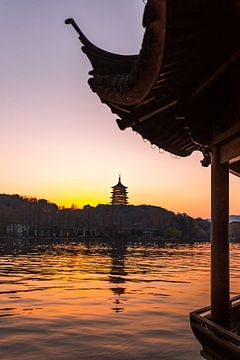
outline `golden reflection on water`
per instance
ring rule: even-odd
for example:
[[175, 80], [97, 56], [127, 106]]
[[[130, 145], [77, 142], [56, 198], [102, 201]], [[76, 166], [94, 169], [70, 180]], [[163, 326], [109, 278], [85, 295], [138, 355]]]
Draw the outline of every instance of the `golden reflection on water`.
[[[23, 359], [105, 359], [129, 360], [134, 359], [168, 359], [189, 360], [200, 359], [199, 348], [189, 328], [188, 319], [189, 311], [209, 304], [209, 244], [183, 245], [164, 245], [148, 244], [144, 246], [140, 244], [129, 245], [118, 243], [113, 245], [105, 244], [99, 245], [73, 244], [49, 246], [27, 249], [19, 249], [13, 253], [2, 252], [0, 259], [0, 279], [1, 285], [0, 296], [0, 344], [4, 360], [13, 360], [20, 352]], [[239, 276], [238, 263], [240, 255], [240, 247], [236, 243], [232, 248], [232, 288], [234, 293], [239, 291], [238, 276]]]

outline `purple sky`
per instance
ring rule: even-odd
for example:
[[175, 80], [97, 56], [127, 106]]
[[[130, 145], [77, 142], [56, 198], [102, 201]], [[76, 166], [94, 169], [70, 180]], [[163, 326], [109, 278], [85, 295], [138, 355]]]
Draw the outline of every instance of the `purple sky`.
[[[13, 193], [43, 197], [61, 204], [70, 205], [74, 203], [80, 206], [87, 204], [108, 203], [110, 198], [110, 187], [118, 181], [118, 173], [122, 172], [122, 181], [129, 189], [130, 202], [134, 204], [152, 204], [162, 206], [175, 211], [187, 212], [195, 216], [209, 216], [210, 170], [200, 167], [201, 154], [195, 154], [190, 158], [178, 160], [172, 158], [168, 153], [160, 154], [130, 130], [121, 132], [116, 125], [115, 118], [90, 90], [87, 84], [88, 72], [91, 68], [87, 59], [80, 51], [81, 44], [72, 28], [64, 24], [64, 20], [69, 17], [74, 17], [85, 34], [97, 45], [109, 51], [128, 54], [137, 53], [141, 44], [143, 32], [141, 23], [144, 4], [141, 0], [0, 0], [0, 40], [2, 49], [0, 60], [1, 81], [0, 94], [2, 101], [0, 110], [1, 118], [1, 130], [0, 134], [1, 150], [0, 166], [2, 170], [0, 180], [0, 192]], [[240, 188], [238, 179], [231, 177], [231, 213], [240, 213]]]

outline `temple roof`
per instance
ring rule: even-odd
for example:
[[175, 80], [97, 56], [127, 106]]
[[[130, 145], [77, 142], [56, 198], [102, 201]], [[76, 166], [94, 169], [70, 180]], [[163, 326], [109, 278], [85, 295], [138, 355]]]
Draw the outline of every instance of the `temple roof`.
[[121, 175], [119, 175], [119, 180], [117, 184], [111, 188], [115, 189], [119, 189], [124, 190], [128, 188], [129, 187], [124, 186], [121, 182]]
[[89, 84], [92, 90], [97, 93], [101, 101], [109, 106], [112, 112], [118, 116], [117, 122], [121, 130], [130, 127], [152, 143], [165, 150], [182, 157], [190, 155], [193, 151], [198, 150], [206, 155], [209, 151], [214, 137], [218, 134], [227, 130], [240, 121], [240, 9], [238, 0], [194, 0], [188, 1], [164, 0], [148, 0], [144, 11], [143, 24], [145, 31], [141, 49], [139, 54], [130, 56], [114, 54], [98, 48], [87, 39], [72, 19], [67, 19], [66, 23], [72, 24], [79, 34], [79, 38], [83, 45], [82, 49], [91, 62], [93, 69], [90, 73]]

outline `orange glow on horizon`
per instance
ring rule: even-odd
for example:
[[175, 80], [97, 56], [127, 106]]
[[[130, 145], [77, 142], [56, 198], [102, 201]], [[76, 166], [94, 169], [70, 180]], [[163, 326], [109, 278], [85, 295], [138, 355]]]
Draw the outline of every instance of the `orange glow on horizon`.
[[[170, 162], [172, 168], [168, 166], [170, 177], [166, 170], [163, 176], [160, 172], [154, 177], [151, 173], [147, 174], [142, 174], [138, 169], [138, 173], [142, 176], [136, 177], [132, 170], [124, 175], [121, 182], [128, 187], [130, 205], [146, 205], [159, 206], [175, 213], [186, 213], [193, 217], [210, 218], [210, 169], [204, 169], [198, 164], [199, 155], [195, 155], [188, 159], [184, 159], [177, 161], [172, 159]], [[21, 195], [31, 197], [42, 198], [55, 203], [59, 206], [69, 208], [74, 205], [81, 209], [86, 205], [96, 206], [99, 204], [110, 204], [112, 187], [116, 183], [117, 175], [110, 172], [87, 181], [84, 179], [66, 179], [65, 186], [62, 180], [56, 179], [55, 184], [47, 182], [41, 189], [37, 186], [34, 192], [27, 192], [28, 182], [16, 187], [14, 182], [11, 187], [8, 185], [5, 193]], [[235, 176], [230, 175], [230, 214], [240, 214], [240, 186], [239, 179]], [[176, 165], [181, 166], [182, 162], [189, 162], [189, 172], [186, 174], [177, 169]], [[154, 151], [151, 148], [152, 154], [154, 158]], [[160, 167], [164, 170], [164, 165]], [[170, 156], [166, 153], [165, 157]], [[176, 177], [173, 176], [176, 171]], [[159, 161], [160, 166], [162, 161]]]

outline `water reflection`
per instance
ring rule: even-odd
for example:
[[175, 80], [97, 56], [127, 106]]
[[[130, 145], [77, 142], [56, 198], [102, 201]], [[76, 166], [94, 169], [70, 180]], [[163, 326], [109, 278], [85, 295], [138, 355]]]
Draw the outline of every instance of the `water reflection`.
[[127, 244], [120, 241], [115, 241], [112, 245], [110, 253], [112, 261], [112, 265], [109, 276], [109, 282], [115, 285], [111, 289], [115, 296], [112, 300], [114, 305], [111, 309], [117, 313], [123, 312], [124, 308], [124, 304], [127, 300], [123, 296], [125, 292], [126, 286], [125, 282], [125, 278], [128, 274], [125, 270], [125, 258], [127, 251]]
[[[149, 360], [193, 360], [200, 359], [199, 346], [193, 336], [188, 323], [188, 312], [194, 309], [209, 304], [209, 244], [181, 245], [147, 243], [146, 244], [117, 242], [98, 244], [94, 243], [62, 244], [19, 247], [2, 249], [0, 255], [0, 281], [1, 285], [0, 308], [0, 340], [1, 354], [4, 360], [14, 360], [20, 353], [23, 360], [54, 359], [67, 360], [91, 360], [95, 359], [106, 360]], [[232, 247], [232, 292], [239, 293], [239, 272], [240, 246], [235, 243]]]

